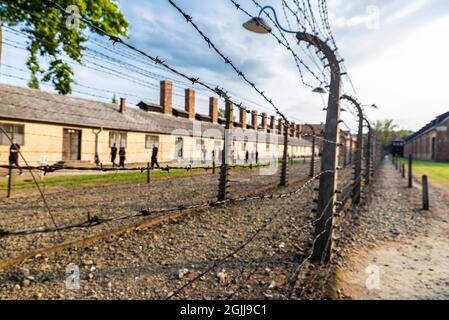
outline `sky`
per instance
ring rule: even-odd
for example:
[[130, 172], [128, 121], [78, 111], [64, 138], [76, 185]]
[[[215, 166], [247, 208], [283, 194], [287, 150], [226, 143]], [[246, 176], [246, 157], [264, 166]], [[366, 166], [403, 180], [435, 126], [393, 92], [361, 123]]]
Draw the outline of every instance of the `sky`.
[[[393, 119], [400, 128], [417, 130], [438, 115], [449, 110], [449, 96], [447, 92], [447, 74], [449, 70], [449, 43], [447, 35], [449, 28], [449, 4], [447, 0], [328, 0], [330, 22], [338, 48], [353, 85], [345, 77], [343, 91], [358, 98], [365, 105], [376, 104], [380, 109], [366, 108], [370, 120]], [[220, 50], [262, 90], [287, 117], [298, 123], [319, 123], [324, 121], [323, 97], [313, 92], [310, 87], [303, 84], [291, 53], [281, 46], [270, 36], [250, 33], [241, 26], [249, 18], [236, 9], [229, 0], [177, 0], [177, 4], [187, 12]], [[249, 86], [210, 48], [193, 28], [166, 0], [129, 0], [118, 2], [130, 23], [129, 40], [132, 44], [190, 75], [223, 88], [242, 101], [249, 108], [275, 115], [273, 108]], [[137, 103], [140, 97], [153, 101], [159, 101], [157, 87], [147, 88], [132, 82], [76, 65], [75, 72], [77, 82], [87, 86], [128, 93], [133, 104]], [[28, 78], [29, 74], [10, 67], [26, 69], [27, 51], [4, 44], [1, 73]], [[297, 45], [293, 34], [287, 36], [293, 49], [319, 76], [321, 71], [310, 58], [306, 47]], [[278, 0], [259, 0], [260, 4], [274, 6], [278, 13], [280, 23], [287, 28], [288, 24]], [[206, 114], [208, 106], [208, 93], [203, 90], [198, 90], [197, 110]], [[256, 17], [259, 10], [251, 0], [239, 0], [240, 5]], [[182, 94], [183, 84], [175, 83], [175, 106], [183, 106]], [[352, 129], [356, 128], [354, 115], [347, 112], [342, 115], [346, 126]], [[1, 75], [0, 82], [27, 85], [25, 81]], [[305, 80], [311, 87], [320, 86], [318, 82], [303, 69]], [[19, 36], [5, 31], [4, 37], [9, 41], [25, 41]], [[157, 69], [149, 69], [160, 75], [174, 76]], [[291, 26], [295, 27], [293, 16], [289, 15]], [[84, 87], [84, 92], [95, 92]], [[154, 84], [158, 84], [155, 78], [151, 80]], [[43, 90], [52, 90], [43, 86]], [[128, 62], [135, 60], [129, 57]]]

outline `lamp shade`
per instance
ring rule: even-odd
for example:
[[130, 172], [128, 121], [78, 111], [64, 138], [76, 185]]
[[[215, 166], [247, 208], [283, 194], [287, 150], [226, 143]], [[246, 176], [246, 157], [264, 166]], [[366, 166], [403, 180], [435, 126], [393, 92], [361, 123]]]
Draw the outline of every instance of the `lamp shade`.
[[312, 90], [314, 91], [312, 92], [316, 93], [325, 94], [326, 92], [326, 90], [320, 87], [318, 87]]
[[244, 28], [248, 30], [256, 33], [265, 34], [269, 33], [273, 30], [272, 29], [264, 19], [259, 17], [255, 17], [243, 24]]

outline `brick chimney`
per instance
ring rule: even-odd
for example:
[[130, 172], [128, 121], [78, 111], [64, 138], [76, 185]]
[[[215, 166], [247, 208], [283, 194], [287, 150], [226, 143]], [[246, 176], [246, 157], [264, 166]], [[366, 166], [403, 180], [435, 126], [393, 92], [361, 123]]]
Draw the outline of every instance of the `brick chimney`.
[[280, 135], [283, 135], [284, 133], [284, 124], [282, 119], [280, 118], [278, 121], [278, 130]]
[[247, 111], [245, 107], [241, 107], [240, 110], [240, 122], [242, 126], [243, 129], [246, 129], [247, 127]]
[[234, 126], [234, 105], [231, 101], [227, 100], [226, 99], [225, 112], [225, 116], [228, 111], [230, 114], [230, 120], [229, 128], [233, 128]]
[[254, 110], [252, 112], [252, 116], [251, 123], [254, 129], [257, 130], [258, 128], [258, 112]]
[[173, 95], [173, 85], [171, 81], [161, 81], [160, 84], [160, 105], [162, 106], [164, 115], [165, 114], [172, 115], [173, 113], [172, 107], [173, 107], [172, 101]]
[[270, 127], [271, 131], [277, 130], [276, 129], [276, 123], [275, 116], [270, 116]]
[[292, 135], [290, 136], [294, 137], [296, 136], [295, 133], [296, 126], [295, 123], [291, 123], [289, 129], [289, 135]]
[[210, 97], [209, 102], [209, 115], [211, 119], [213, 124], [217, 124], [218, 122], [218, 98], [214, 97]]
[[188, 112], [189, 119], [195, 119], [195, 91], [192, 89], [186, 89], [185, 92], [185, 111]]
[[120, 98], [120, 113], [125, 113], [126, 109], [126, 98], [122, 98], [124, 97]]
[[296, 125], [297, 134], [297, 138], [302, 139], [302, 132], [303, 128], [302, 125], [298, 124], [299, 125]]
[[267, 113], [262, 113], [262, 126], [263, 130], [265, 130], [266, 131], [268, 127], [267, 124]]

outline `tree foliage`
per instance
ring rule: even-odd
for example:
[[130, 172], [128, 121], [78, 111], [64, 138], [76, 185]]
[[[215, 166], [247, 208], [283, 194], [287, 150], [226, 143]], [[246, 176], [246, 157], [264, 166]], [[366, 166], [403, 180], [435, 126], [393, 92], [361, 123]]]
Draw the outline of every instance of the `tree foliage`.
[[412, 132], [408, 130], [398, 129], [398, 125], [394, 124], [394, 120], [390, 119], [386, 119], [382, 121], [376, 121], [373, 126], [376, 136], [384, 146], [387, 149], [392, 143], [392, 139], [396, 136], [405, 137], [411, 134]]
[[[99, 33], [96, 29], [88, 26], [81, 21], [75, 20], [75, 15], [70, 16], [49, 5], [46, 1], [30, 0], [3, 0], [0, 4], [0, 17], [3, 24], [9, 26], [18, 28], [28, 35], [29, 42], [27, 48], [29, 52], [27, 66], [31, 73], [29, 87], [38, 88], [40, 81], [50, 82], [59, 93], [64, 95], [72, 92], [72, 84], [74, 73], [68, 62], [72, 60], [81, 64], [88, 33]], [[127, 36], [129, 23], [116, 3], [112, 0], [59, 0], [58, 3], [64, 8], [73, 5], [77, 7], [81, 16], [91, 22], [94, 26], [102, 29], [115, 36]], [[44, 69], [40, 66], [42, 57], [48, 61], [48, 67]], [[70, 27], [77, 21], [76, 27]]]

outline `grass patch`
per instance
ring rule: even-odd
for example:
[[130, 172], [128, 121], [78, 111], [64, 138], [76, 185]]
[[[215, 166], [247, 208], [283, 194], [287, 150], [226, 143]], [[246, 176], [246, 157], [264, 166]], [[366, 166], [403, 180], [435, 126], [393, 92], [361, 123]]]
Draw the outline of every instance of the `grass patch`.
[[[35, 175], [39, 183], [47, 188], [50, 187], [55, 187], [74, 188], [104, 185], [142, 183], [146, 183], [147, 179], [147, 172], [133, 171], [127, 171], [123, 172], [117, 171], [115, 172], [110, 172], [90, 174], [72, 174], [53, 176], [50, 173], [41, 180], [40, 175], [36, 174]], [[203, 174], [212, 173], [212, 170], [196, 169], [190, 169], [192, 170], [175, 169], [168, 171], [151, 171], [151, 181], [156, 180]], [[16, 180], [14, 190], [18, 190], [35, 188], [36, 186], [31, 177], [24, 179], [16, 177]], [[0, 180], [0, 190], [6, 190], [8, 185], [8, 178], [3, 176]], [[245, 165], [242, 167], [232, 168], [232, 171], [249, 170], [250, 165]], [[220, 169], [218, 165], [215, 172], [218, 173]], [[255, 164], [252, 168], [258, 168]]]
[[[424, 175], [428, 176], [430, 180], [434, 182], [444, 186], [449, 190], [449, 163], [436, 162], [432, 161], [414, 160], [413, 163], [413, 172], [414, 176], [420, 177]], [[408, 160], [402, 157], [401, 162], [407, 165], [408, 164]]]
[[[73, 188], [90, 186], [115, 184], [138, 183], [146, 183], [147, 175], [146, 171], [142, 172], [138, 171], [129, 171], [127, 172], [112, 172], [96, 174], [64, 175], [52, 176], [48, 175], [41, 180], [40, 176], [35, 175], [40, 184], [46, 187], [62, 187]], [[201, 174], [207, 173], [205, 170], [193, 169], [189, 171], [177, 169], [178, 170], [162, 171], [155, 171], [151, 173], [151, 179], [154, 180]], [[31, 177], [24, 180], [17, 178], [14, 189], [28, 189], [36, 187], [34, 182]], [[8, 178], [2, 178], [0, 182], [0, 189], [6, 189], [8, 184]], [[211, 173], [213, 171], [210, 170], [207, 172]]]

